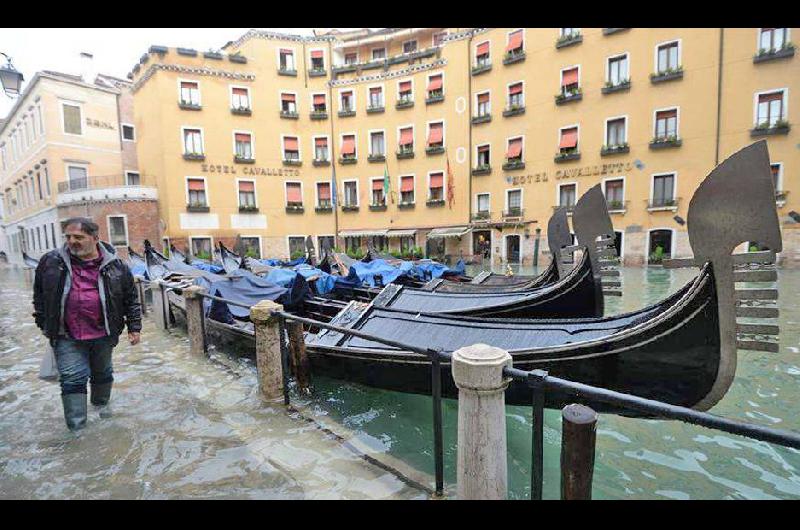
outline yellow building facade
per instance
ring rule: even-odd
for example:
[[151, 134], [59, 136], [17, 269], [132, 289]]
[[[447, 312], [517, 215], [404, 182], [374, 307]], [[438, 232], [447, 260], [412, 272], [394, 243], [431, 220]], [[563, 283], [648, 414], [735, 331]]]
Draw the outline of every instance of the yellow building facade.
[[287, 257], [299, 251], [306, 234], [351, 250], [368, 242], [397, 251], [422, 246], [429, 255], [526, 264], [547, 262], [546, 224], [555, 206], [571, 206], [591, 186], [602, 184], [624, 262], [632, 265], [669, 255], [686, 255], [690, 252], [684, 220], [695, 187], [718, 162], [751, 142], [766, 138], [774, 166], [777, 205], [785, 238], [784, 263], [797, 262], [796, 199], [791, 195], [800, 165], [797, 135], [791, 124], [800, 74], [791, 39], [796, 29], [552, 28], [409, 28], [401, 30], [334, 32], [303, 37], [252, 30], [215, 53], [153, 46], [132, 72], [138, 157], [141, 174], [158, 182], [160, 216], [165, 239], [203, 255], [219, 240], [231, 245], [238, 236], [261, 257]]

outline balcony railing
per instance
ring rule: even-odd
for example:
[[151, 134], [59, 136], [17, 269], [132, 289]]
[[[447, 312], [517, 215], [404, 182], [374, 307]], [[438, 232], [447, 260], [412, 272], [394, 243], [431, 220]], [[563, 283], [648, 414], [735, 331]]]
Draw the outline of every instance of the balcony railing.
[[123, 175], [108, 175], [104, 176], [92, 176], [72, 179], [67, 181], [59, 182], [56, 187], [59, 193], [84, 190], [123, 187], [155, 187], [155, 179], [151, 177], [141, 175], [137, 178], [133, 179]]
[[655, 84], [664, 82], [683, 78], [683, 66], [679, 66], [675, 68], [670, 68], [665, 70], [650, 74], [650, 79], [651, 83]]
[[475, 222], [488, 221], [491, 219], [491, 211], [477, 211], [471, 216], [471, 221]]
[[570, 215], [573, 213], [575, 206], [574, 202], [573, 204], [561, 205], [556, 205], [552, 207], [554, 211], [560, 208], [565, 208], [568, 215]]
[[514, 218], [522, 218], [524, 215], [524, 209], [520, 208], [510, 208], [503, 211], [503, 219]]
[[608, 212], [612, 214], [617, 213], [625, 213], [627, 209], [628, 201], [616, 200], [607, 200], [607, 206]]
[[555, 45], [557, 49], [577, 44], [583, 42], [583, 37], [581, 33], [572, 33], [570, 34], [564, 35], [558, 38]]
[[653, 198], [648, 200], [647, 201], [647, 207], [648, 211], [671, 210], [677, 210], [680, 198]]
[[794, 56], [795, 51], [794, 46], [791, 42], [787, 42], [779, 49], [760, 49], [758, 53], [753, 58], [753, 64], [784, 58], [788, 58]]

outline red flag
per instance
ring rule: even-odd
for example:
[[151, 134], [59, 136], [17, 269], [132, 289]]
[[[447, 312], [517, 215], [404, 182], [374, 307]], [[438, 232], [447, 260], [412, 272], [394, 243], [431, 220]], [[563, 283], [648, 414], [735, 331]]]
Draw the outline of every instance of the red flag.
[[450, 210], [452, 208], [452, 204], [454, 200], [454, 180], [450, 166], [449, 161], [449, 154], [447, 155], [447, 198]]

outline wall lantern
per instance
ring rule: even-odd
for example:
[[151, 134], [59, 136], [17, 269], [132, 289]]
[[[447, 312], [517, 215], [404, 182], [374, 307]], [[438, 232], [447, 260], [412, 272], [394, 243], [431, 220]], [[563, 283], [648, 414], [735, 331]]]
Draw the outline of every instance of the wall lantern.
[[0, 82], [2, 83], [2, 87], [6, 95], [11, 98], [19, 96], [23, 79], [23, 75], [14, 68], [11, 62], [11, 58], [4, 53], [0, 52], [7, 60], [7, 65], [0, 67]]

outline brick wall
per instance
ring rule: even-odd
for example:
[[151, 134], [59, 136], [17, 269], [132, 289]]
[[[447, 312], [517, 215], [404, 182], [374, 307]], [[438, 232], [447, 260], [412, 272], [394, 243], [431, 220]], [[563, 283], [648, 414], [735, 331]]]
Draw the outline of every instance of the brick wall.
[[[148, 238], [156, 249], [160, 249], [161, 240], [157, 202], [152, 200], [146, 201], [103, 201], [88, 203], [80, 203], [58, 207], [58, 216], [61, 221], [78, 216], [88, 217], [98, 224], [100, 229], [100, 240], [109, 241], [108, 224], [107, 216], [122, 215], [127, 215], [128, 245], [138, 252], [142, 251], [144, 247], [143, 241]], [[127, 247], [117, 247], [118, 254], [122, 257], [128, 257]]]

